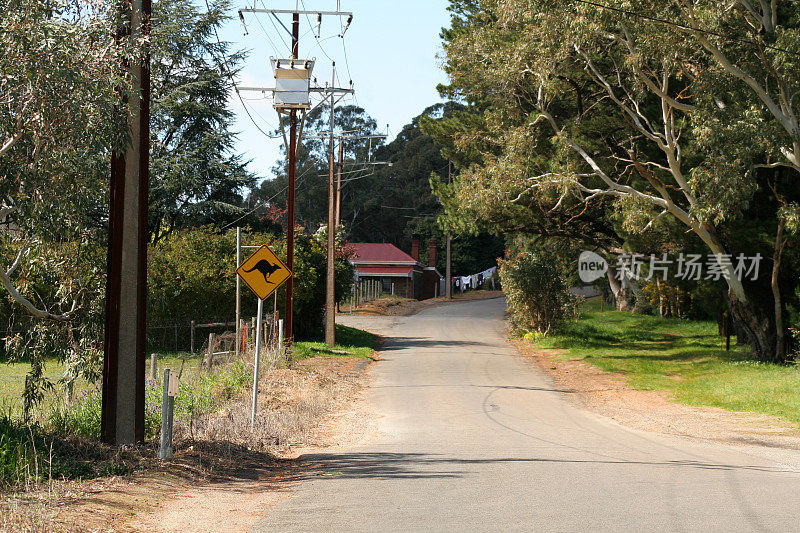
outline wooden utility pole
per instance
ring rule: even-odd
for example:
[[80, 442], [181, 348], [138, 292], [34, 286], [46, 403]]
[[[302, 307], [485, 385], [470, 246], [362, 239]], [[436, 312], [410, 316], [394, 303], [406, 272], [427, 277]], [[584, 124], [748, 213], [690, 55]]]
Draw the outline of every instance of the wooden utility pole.
[[[286, 264], [289, 270], [294, 271], [295, 194], [296, 184], [296, 165], [298, 138], [298, 110], [302, 110], [303, 118], [310, 107], [310, 99], [297, 99], [303, 95], [307, 98], [311, 92], [323, 92], [332, 96], [337, 93], [353, 93], [352, 89], [337, 89], [332, 85], [323, 89], [310, 87], [308, 83], [315, 60], [299, 60], [299, 37], [300, 15], [316, 15], [321, 25], [322, 16], [347, 17], [347, 22], [342, 27], [339, 36], [343, 38], [353, 19], [353, 13], [338, 11], [338, 2], [336, 11], [318, 10], [314, 11], [300, 10], [245, 8], [239, 10], [240, 19], [244, 25], [244, 13], [267, 13], [277, 18], [279, 14], [292, 14], [291, 47], [291, 60], [271, 59], [276, 73], [276, 84], [275, 88], [257, 87], [236, 87], [238, 91], [257, 91], [263, 93], [271, 91], [277, 99], [274, 106], [280, 115], [288, 112], [290, 123], [290, 131], [289, 138], [286, 142], [288, 154], [287, 245], [287, 259]], [[290, 347], [293, 339], [293, 278], [289, 277], [286, 285], [285, 332], [286, 345]], [[295, 81], [305, 80], [305, 87], [299, 87]], [[335, 229], [335, 223], [329, 225], [329, 229]], [[283, 132], [283, 121], [280, 126]], [[299, 133], [302, 134], [302, 126]]]
[[[236, 286], [235, 319], [235, 354], [237, 358], [240, 354], [241, 334], [241, 280], [239, 276], [236, 276]], [[241, 228], [237, 226], [236, 231], [236, 268], [237, 272], [241, 264]]]
[[339, 146], [339, 150], [337, 170], [336, 189], [336, 222], [337, 230], [341, 225], [341, 216], [342, 194], [342, 174], [344, 162], [344, 140], [340, 138]]
[[[135, 86], [130, 98], [122, 102], [121, 108], [127, 116], [130, 132], [130, 143], [125, 152], [112, 152], [111, 167], [109, 222], [102, 401], [101, 412], [101, 439], [108, 443], [118, 445], [130, 444], [144, 440], [144, 414], [148, 227], [150, 83], [149, 53], [146, 49], [142, 57], [125, 67], [131, 75]], [[131, 11], [122, 14], [123, 25], [118, 32], [119, 39], [130, 35], [136, 40], [145, 41], [150, 32], [151, 0], [132, 0], [122, 8]]]
[[325, 342], [330, 347], [335, 346], [335, 248], [336, 226], [336, 204], [334, 142], [335, 96], [333, 90], [335, 82], [335, 62], [333, 64], [330, 99], [330, 120], [329, 161], [328, 198], [327, 240], [326, 285], [325, 328]]
[[[452, 270], [451, 255], [452, 235], [451, 231], [448, 230], [446, 238], [446, 299], [452, 299]], [[452, 166], [450, 161], [448, 161], [448, 184], [450, 184], [452, 176], [451, 171]]]
[[[288, 158], [289, 162], [288, 177], [288, 203], [287, 208], [288, 212], [287, 235], [287, 266], [290, 271], [294, 271], [295, 193], [296, 160], [297, 152], [297, 132], [298, 122], [296, 109], [290, 109], [290, 137]], [[293, 276], [288, 279], [286, 286], [285, 319], [285, 335], [286, 345], [290, 347], [293, 340]], [[292, 59], [299, 59], [299, 13], [295, 12], [293, 16], [292, 37]]]

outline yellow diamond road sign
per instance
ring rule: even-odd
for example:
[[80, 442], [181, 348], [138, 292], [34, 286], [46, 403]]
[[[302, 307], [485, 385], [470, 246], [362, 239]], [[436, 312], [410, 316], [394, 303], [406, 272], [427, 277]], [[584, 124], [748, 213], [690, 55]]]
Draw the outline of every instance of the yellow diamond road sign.
[[270, 248], [265, 245], [258, 250], [243, 263], [236, 272], [261, 300], [265, 300], [293, 274]]

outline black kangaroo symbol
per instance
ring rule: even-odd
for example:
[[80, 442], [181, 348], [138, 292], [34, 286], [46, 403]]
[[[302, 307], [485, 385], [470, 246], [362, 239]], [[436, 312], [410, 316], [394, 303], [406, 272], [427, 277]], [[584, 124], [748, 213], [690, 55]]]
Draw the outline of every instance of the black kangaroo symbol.
[[244, 272], [251, 272], [257, 270], [263, 275], [267, 283], [271, 283], [268, 278], [277, 271], [280, 270], [280, 267], [272, 264], [266, 260], [262, 259], [257, 262], [251, 269], [247, 270], [245, 268]]

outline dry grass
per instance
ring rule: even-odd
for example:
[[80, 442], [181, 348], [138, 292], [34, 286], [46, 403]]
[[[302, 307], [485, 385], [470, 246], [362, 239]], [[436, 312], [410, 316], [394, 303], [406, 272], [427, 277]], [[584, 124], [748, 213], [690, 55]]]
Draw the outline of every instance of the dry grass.
[[364, 374], [355, 370], [358, 362], [348, 358], [319, 358], [300, 361], [294, 369], [276, 368], [269, 370], [261, 381], [255, 429], [250, 431], [251, 411], [250, 396], [246, 394], [238, 401], [230, 404], [216, 413], [202, 417], [194, 423], [195, 438], [206, 440], [229, 441], [260, 451], [283, 452], [290, 446], [318, 444], [321, 438], [319, 430], [326, 418], [341, 408], [363, 386]]
[[292, 368], [274, 368], [282, 362], [278, 358], [268, 364], [261, 381], [255, 430], [250, 432], [250, 391], [245, 391], [217, 411], [177, 426], [173, 458], [164, 462], [156, 461], [156, 443], [140, 447], [113, 449], [95, 442], [95, 450], [85, 450], [86, 454], [108, 459], [113, 453], [119, 462], [132, 466], [133, 474], [80, 482], [54, 481], [39, 484], [19, 493], [0, 496], [0, 531], [40, 532], [127, 531], [141, 530], [137, 524], [128, 524], [130, 519], [145, 515], [185, 490], [210, 484], [252, 482], [269, 483], [272, 490], [281, 490], [287, 478], [287, 471], [297, 465], [281, 459], [297, 447], [326, 445], [332, 442], [331, 422], [358, 394], [368, 379], [363, 371], [370, 360], [341, 357], [321, 357], [302, 360]]

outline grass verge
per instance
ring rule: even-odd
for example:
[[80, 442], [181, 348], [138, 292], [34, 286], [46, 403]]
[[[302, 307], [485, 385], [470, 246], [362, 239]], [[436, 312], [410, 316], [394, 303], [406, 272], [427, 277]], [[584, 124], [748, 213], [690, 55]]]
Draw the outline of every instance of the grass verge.
[[565, 350], [564, 359], [579, 359], [605, 370], [623, 376], [629, 385], [638, 390], [665, 390], [673, 400], [690, 405], [715, 407], [738, 411], [747, 411], [780, 417], [800, 425], [800, 368], [756, 362], [751, 358], [749, 348], [732, 346], [729, 352], [725, 351], [715, 322], [669, 319], [612, 311], [600, 312], [597, 302], [587, 302], [579, 321], [564, 326], [560, 331], [534, 341], [539, 348]]
[[336, 345], [331, 349], [324, 341], [324, 332], [320, 331], [311, 340], [296, 342], [293, 346], [293, 360], [297, 361], [311, 357], [350, 357], [368, 359], [374, 358], [374, 353], [378, 346], [378, 336], [371, 333], [342, 325], [336, 325]]

